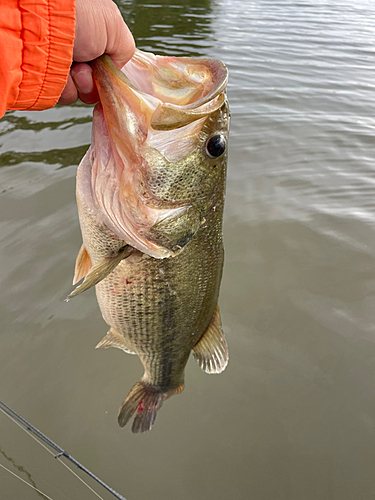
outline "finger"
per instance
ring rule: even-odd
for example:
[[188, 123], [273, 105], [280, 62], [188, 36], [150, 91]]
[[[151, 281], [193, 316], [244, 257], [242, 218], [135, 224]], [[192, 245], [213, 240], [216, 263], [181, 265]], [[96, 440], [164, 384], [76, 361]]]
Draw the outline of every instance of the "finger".
[[96, 104], [99, 100], [99, 96], [97, 91], [94, 91], [93, 93], [87, 94], [78, 93], [79, 97], [80, 100], [86, 104]]
[[92, 70], [90, 65], [86, 63], [75, 63], [72, 67], [71, 71], [71, 75], [74, 83], [77, 89], [81, 93], [88, 94], [92, 92], [94, 87], [93, 77]]
[[99, 97], [98, 92], [96, 88], [95, 83], [92, 72], [91, 65], [84, 63], [77, 63], [73, 65], [71, 72], [74, 83], [78, 91], [78, 95], [82, 102], [86, 104], [93, 104], [99, 101]]
[[113, 3], [114, 7], [113, 16], [111, 26], [107, 26], [107, 31], [108, 35], [107, 44], [105, 51], [111, 58], [114, 63], [118, 68], [121, 68], [133, 57], [135, 49], [135, 44], [133, 36], [125, 23], [117, 6]]
[[72, 66], [71, 74], [75, 85], [77, 89], [80, 100], [87, 104], [93, 104], [99, 101], [98, 93], [94, 82], [92, 69], [90, 65], [85, 63], [77, 63]]
[[63, 105], [68, 105], [72, 104], [76, 102], [78, 98], [78, 94], [77, 89], [73, 81], [71, 74], [69, 72], [67, 83], [59, 99], [58, 104]]

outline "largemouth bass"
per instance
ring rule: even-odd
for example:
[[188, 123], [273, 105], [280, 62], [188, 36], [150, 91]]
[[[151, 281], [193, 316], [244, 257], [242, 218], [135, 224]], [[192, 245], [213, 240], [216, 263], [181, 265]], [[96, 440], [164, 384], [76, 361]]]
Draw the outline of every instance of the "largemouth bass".
[[101, 312], [110, 330], [97, 347], [116, 347], [139, 356], [145, 370], [143, 377], [133, 387], [119, 410], [118, 421], [122, 427], [135, 415], [132, 432], [143, 432], [152, 428], [158, 410], [167, 398], [182, 391], [184, 386], [184, 370], [191, 351], [203, 370], [208, 373], [221, 373], [228, 363], [228, 348], [223, 333], [217, 304], [223, 264], [222, 222], [225, 191], [229, 111], [226, 97], [227, 69], [217, 60], [157, 56], [137, 50], [133, 58], [120, 72], [106, 55], [91, 63], [101, 102], [94, 109], [92, 144], [79, 166], [77, 174], [77, 200], [83, 244], [77, 258], [74, 282], [84, 279], [69, 298], [94, 285]]

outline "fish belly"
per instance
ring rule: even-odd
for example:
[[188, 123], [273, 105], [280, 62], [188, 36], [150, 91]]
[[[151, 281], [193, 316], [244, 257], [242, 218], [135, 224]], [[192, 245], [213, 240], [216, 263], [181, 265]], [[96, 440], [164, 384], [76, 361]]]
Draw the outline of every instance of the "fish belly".
[[[157, 259], [143, 255], [123, 260], [109, 276], [96, 286], [98, 302], [105, 321], [119, 334], [124, 338], [125, 345], [140, 357], [145, 369], [145, 378], [148, 383], [165, 388], [178, 387], [183, 381], [183, 372], [191, 350], [205, 331], [213, 315], [217, 303], [223, 259], [223, 249], [220, 230], [206, 232], [202, 230], [197, 233], [185, 250], [178, 255], [167, 259]], [[212, 238], [212, 233], [216, 234], [216, 238]]]

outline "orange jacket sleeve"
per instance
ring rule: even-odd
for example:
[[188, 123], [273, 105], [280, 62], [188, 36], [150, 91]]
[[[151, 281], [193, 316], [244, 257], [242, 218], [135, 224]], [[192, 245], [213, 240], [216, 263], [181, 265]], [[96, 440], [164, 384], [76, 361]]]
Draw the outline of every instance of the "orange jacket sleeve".
[[8, 110], [41, 110], [49, 108], [56, 104], [66, 83], [73, 56], [73, 51], [75, 27], [75, 7], [74, 0], [1, 0], [0, 9], [0, 118]]

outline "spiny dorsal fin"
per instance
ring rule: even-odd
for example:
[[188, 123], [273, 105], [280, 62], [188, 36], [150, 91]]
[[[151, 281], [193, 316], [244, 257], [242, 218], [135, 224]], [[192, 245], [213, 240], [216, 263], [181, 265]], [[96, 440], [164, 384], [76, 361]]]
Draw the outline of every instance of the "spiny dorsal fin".
[[219, 307], [217, 306], [210, 324], [205, 332], [198, 342], [193, 348], [193, 356], [203, 370], [207, 373], [213, 374], [221, 373], [226, 367], [228, 363], [229, 357], [228, 347], [222, 329]]
[[82, 244], [76, 259], [74, 276], [73, 281], [73, 285], [74, 285], [83, 278], [87, 275], [91, 266], [91, 260], [89, 255], [84, 245]]
[[90, 270], [81, 284], [76, 287], [68, 296], [65, 300], [67, 301], [97, 284], [109, 275], [121, 261], [129, 256], [132, 252], [133, 248], [126, 244], [119, 252], [116, 256], [112, 257], [106, 257], [101, 261], [92, 266]]
[[115, 329], [111, 328], [106, 335], [96, 346], [96, 348], [102, 348], [115, 347], [121, 349], [127, 353], [132, 354], [136, 354], [128, 348], [122, 335], [118, 333]]

